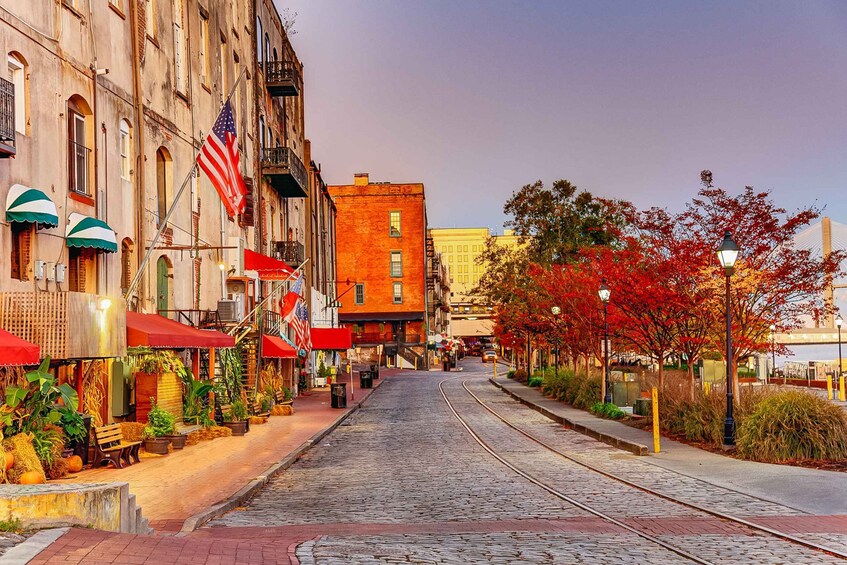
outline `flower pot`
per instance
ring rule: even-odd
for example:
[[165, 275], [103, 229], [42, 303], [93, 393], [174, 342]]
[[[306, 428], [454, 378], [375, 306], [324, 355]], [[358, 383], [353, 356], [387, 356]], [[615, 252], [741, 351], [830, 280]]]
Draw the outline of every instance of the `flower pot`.
[[163, 437], [168, 439], [171, 443], [175, 450], [184, 448], [187, 440], [187, 436], [183, 434], [175, 434], [171, 435], [163, 436]]
[[247, 423], [246, 419], [241, 421], [229, 422], [224, 422], [223, 425], [231, 429], [233, 436], [242, 436], [246, 434], [247, 430]]
[[171, 442], [167, 437], [158, 437], [156, 438], [151, 438], [143, 440], [143, 446], [146, 452], [155, 454], [164, 455], [168, 454], [168, 447]]

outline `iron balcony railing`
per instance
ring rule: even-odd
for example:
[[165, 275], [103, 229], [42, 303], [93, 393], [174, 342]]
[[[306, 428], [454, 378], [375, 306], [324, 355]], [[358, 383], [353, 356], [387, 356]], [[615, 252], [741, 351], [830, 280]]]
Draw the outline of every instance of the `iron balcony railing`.
[[10, 81], [0, 78], [0, 156], [11, 156], [15, 154], [15, 98], [14, 85]]
[[88, 147], [70, 140], [69, 143], [69, 187], [72, 191], [86, 196], [90, 196], [89, 183], [89, 164], [91, 151]]
[[294, 62], [286, 61], [266, 61], [260, 65], [264, 72], [266, 85], [270, 93], [274, 96], [297, 96], [302, 89], [302, 81], [299, 70]]
[[284, 320], [280, 313], [269, 310], [264, 310], [262, 314], [262, 333], [267, 335], [276, 336], [280, 336], [282, 333], [282, 329]]
[[305, 195], [308, 185], [307, 172], [305, 167], [299, 158], [291, 149], [284, 147], [275, 147], [273, 148], [264, 148], [261, 152], [261, 163], [267, 174], [273, 172], [266, 169], [282, 169], [281, 174], [289, 174], [296, 182]]
[[274, 252], [275, 258], [283, 261], [292, 266], [298, 266], [304, 261], [305, 253], [304, 245], [297, 241], [276, 241], [274, 244]]

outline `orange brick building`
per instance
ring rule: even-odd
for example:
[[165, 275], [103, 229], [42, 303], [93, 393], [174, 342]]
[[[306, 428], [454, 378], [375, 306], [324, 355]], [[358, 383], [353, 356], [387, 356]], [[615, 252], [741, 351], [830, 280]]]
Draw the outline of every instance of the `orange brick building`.
[[428, 305], [426, 280], [427, 270], [426, 240], [427, 234], [427, 221], [424, 185], [420, 183], [395, 184], [370, 182], [368, 173], [354, 175], [354, 184], [329, 186], [329, 191], [337, 206], [337, 294], [342, 305], [339, 311], [339, 321], [354, 328], [354, 343], [360, 345], [425, 343]]

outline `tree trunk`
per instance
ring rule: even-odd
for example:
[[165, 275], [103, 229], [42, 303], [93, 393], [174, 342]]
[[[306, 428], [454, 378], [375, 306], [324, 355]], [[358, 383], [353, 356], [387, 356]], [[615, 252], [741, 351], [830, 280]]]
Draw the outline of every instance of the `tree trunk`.
[[688, 375], [689, 389], [690, 397], [693, 402], [694, 399], [695, 384], [694, 373], [694, 361], [689, 355], [688, 360]]
[[664, 353], [660, 352], [658, 363], [658, 387], [661, 391], [663, 387], [663, 379], [664, 357]]

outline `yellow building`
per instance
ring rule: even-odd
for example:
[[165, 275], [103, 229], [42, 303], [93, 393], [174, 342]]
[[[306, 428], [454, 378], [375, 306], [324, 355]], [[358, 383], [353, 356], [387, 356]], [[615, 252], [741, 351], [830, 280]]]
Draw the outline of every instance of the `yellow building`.
[[477, 263], [477, 259], [484, 250], [488, 237], [494, 237], [498, 245], [509, 247], [518, 246], [517, 237], [512, 230], [505, 230], [504, 235], [492, 235], [488, 228], [436, 228], [431, 230], [435, 250], [441, 253], [443, 260], [447, 265], [450, 273], [452, 318], [451, 328], [453, 336], [460, 337], [485, 336], [493, 335], [493, 328], [491, 323], [492, 309], [490, 305], [480, 303], [472, 294], [472, 290], [478, 283], [485, 270], [485, 266]]

